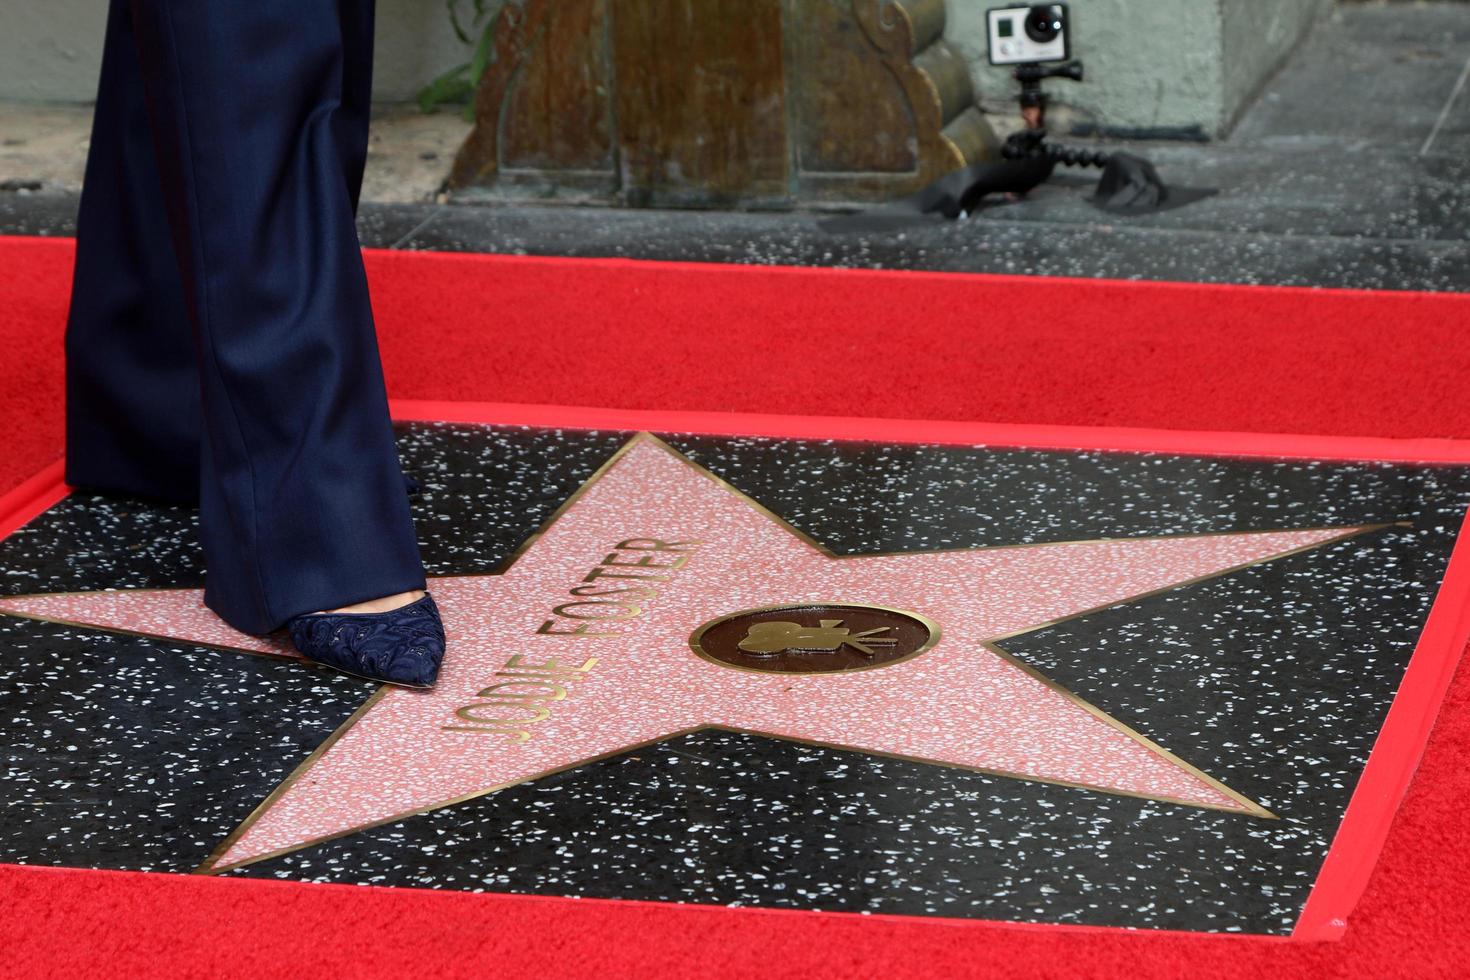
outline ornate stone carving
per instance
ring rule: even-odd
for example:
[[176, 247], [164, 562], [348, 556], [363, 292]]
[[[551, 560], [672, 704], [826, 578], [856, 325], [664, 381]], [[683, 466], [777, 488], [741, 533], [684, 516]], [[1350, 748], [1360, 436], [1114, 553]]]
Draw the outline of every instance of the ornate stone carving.
[[941, 175], [993, 153], [997, 141], [977, 109], [966, 63], [943, 39], [945, 0], [508, 0], [495, 33], [495, 58], [478, 91], [475, 129], [458, 155], [449, 183], [458, 197], [547, 198], [640, 205], [777, 207], [824, 201], [873, 201], [906, 194]]

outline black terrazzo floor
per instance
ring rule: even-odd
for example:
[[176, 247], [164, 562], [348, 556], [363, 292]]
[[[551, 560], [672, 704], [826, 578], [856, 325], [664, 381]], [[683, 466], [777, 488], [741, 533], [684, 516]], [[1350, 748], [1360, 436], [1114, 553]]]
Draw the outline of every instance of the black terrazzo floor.
[[[1470, 497], [1470, 468], [1429, 468], [673, 437], [669, 442], [841, 554], [1121, 536], [1412, 521], [1004, 642], [1008, 651], [1281, 816], [1276, 822], [717, 731], [704, 731], [243, 868], [236, 876], [1217, 931], [1288, 933], [1304, 902], [1415, 642]], [[371, 684], [267, 658], [0, 617], [0, 714], [6, 729], [0, 861], [189, 871], [373, 690]], [[413, 424], [399, 433], [406, 469], [424, 484], [414, 506], [430, 575], [490, 571], [625, 439], [625, 435]], [[0, 588], [6, 593], [199, 584], [191, 512], [84, 496], [69, 499], [0, 544]]]

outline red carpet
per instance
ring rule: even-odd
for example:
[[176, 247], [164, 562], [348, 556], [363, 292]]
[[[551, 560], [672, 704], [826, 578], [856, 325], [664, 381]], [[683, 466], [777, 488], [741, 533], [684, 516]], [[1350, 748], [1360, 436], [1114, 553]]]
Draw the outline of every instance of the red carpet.
[[[1459, 374], [1470, 361], [1470, 297], [874, 272], [774, 269], [373, 252], [369, 259], [390, 390], [395, 397], [670, 409], [1470, 439], [1470, 409]], [[1470, 671], [1461, 670], [1370, 886], [1342, 941], [1334, 943], [1016, 927], [897, 918], [680, 907], [49, 869], [0, 868], [0, 972], [18, 975], [298, 975], [318, 970], [357, 976], [526, 974], [789, 976], [1460, 976], [1470, 959], [1470, 863], [1464, 848], [1470, 792]], [[6, 426], [0, 493], [16, 485], [60, 455], [61, 345], [72, 245], [64, 241], [1, 238], [0, 407]]]

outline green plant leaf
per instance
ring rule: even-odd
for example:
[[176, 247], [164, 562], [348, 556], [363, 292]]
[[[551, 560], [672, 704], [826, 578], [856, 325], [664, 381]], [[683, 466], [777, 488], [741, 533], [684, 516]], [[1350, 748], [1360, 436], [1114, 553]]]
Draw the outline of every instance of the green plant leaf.
[[493, 58], [494, 48], [495, 22], [498, 18], [493, 18], [485, 27], [477, 44], [469, 68], [469, 77], [477, 86]]
[[439, 106], [448, 103], [459, 103], [471, 98], [475, 88], [468, 76], [469, 64], [465, 63], [454, 67], [435, 78], [418, 93], [417, 102], [422, 112], [429, 113], [434, 112]]
[[[453, 30], [461, 42], [474, 45], [471, 61], [454, 67], [438, 76], [418, 93], [417, 101], [422, 111], [429, 114], [445, 103], [465, 103], [464, 117], [473, 121], [475, 92], [489, 67], [495, 60], [495, 31], [505, 4], [516, 0], [444, 0]], [[471, 38], [471, 31], [478, 28], [478, 39]]]

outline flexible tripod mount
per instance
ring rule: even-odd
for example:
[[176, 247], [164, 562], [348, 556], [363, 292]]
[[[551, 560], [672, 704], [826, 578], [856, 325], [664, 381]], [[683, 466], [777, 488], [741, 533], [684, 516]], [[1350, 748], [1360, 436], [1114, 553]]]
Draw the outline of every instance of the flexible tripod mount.
[[1038, 126], [1043, 122], [1046, 103], [1046, 96], [1041, 87], [1042, 80], [1049, 78], [1065, 78], [1079, 82], [1083, 80], [1084, 70], [1080, 60], [1073, 60], [1061, 64], [1051, 65], [1040, 63], [1029, 63], [1018, 65], [1013, 71], [1013, 76], [1021, 85], [1020, 103], [1024, 116], [1028, 108], [1034, 108], [1040, 111], [1042, 118], [1038, 120]]
[[1064, 78], [1076, 81], [1083, 80], [1084, 67], [1078, 59], [1058, 64], [1027, 63], [1016, 66], [1012, 76], [1021, 84], [1020, 107], [1025, 128], [1009, 136], [1002, 149], [1003, 158], [1011, 160], [1045, 158], [1061, 165], [1105, 167], [1110, 155], [1101, 151], [1072, 148], [1046, 143], [1045, 114], [1048, 99], [1040, 83], [1047, 78]]

